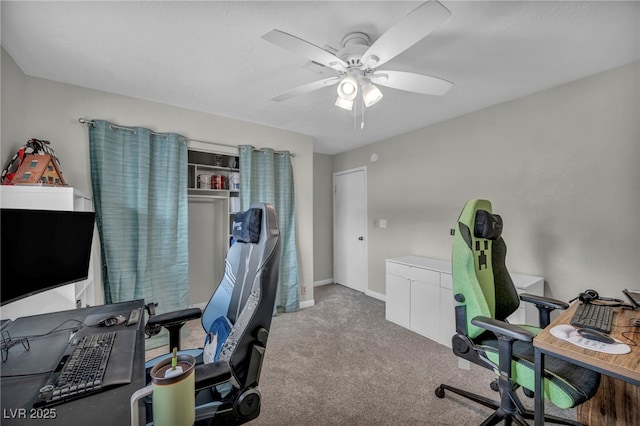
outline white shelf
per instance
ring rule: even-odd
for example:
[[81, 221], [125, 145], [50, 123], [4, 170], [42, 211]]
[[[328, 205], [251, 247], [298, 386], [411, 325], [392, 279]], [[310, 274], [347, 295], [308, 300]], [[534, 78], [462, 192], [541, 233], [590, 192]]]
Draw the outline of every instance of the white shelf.
[[80, 191], [72, 187], [58, 187], [35, 185], [2, 185], [0, 188], [0, 207], [19, 209], [41, 209], [54, 210], [77, 211], [93, 211], [93, 206], [90, 198]]

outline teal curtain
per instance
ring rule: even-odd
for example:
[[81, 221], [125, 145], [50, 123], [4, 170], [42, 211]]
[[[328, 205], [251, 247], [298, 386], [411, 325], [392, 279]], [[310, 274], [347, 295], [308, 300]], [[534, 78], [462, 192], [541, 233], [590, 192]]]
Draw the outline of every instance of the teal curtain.
[[113, 303], [135, 299], [144, 299], [145, 303], [158, 302], [158, 313], [189, 307], [188, 260], [188, 239], [187, 150], [186, 139], [176, 134], [158, 134], [142, 127], [128, 128], [120, 127], [106, 121], [95, 120], [89, 129], [91, 175], [97, 225], [101, 242], [102, 272], [106, 303]]
[[240, 201], [242, 210], [248, 209], [253, 202], [264, 202], [272, 204], [276, 210], [280, 232], [281, 246], [281, 258], [278, 289], [276, 301], [276, 308], [285, 312], [293, 312], [299, 310], [299, 286], [296, 238], [294, 186], [291, 155], [288, 151], [278, 152], [268, 148], [257, 150], [252, 146], [244, 145], [239, 147], [240, 169]]

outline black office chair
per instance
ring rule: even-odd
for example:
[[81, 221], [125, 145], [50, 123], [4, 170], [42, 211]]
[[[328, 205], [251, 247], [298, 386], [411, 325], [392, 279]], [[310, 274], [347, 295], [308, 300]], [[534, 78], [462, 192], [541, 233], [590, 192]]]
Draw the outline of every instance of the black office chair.
[[[191, 354], [197, 361], [195, 372], [196, 404], [196, 425], [216, 424], [235, 425], [249, 421], [259, 416], [261, 395], [258, 389], [258, 383], [274, 308], [279, 272], [280, 249], [279, 232], [274, 207], [265, 203], [253, 205], [248, 211], [236, 214], [233, 224], [232, 234], [235, 241], [226, 256], [224, 277], [203, 312], [196, 308], [150, 316], [146, 328], [152, 332], [165, 326], [170, 332], [170, 348], [179, 347], [181, 327], [185, 322], [202, 316], [202, 324], [207, 334], [204, 348], [178, 352]], [[152, 366], [166, 358], [169, 354], [147, 362], [147, 375]], [[152, 414], [152, 407], [147, 407], [147, 422]]]
[[[484, 200], [472, 200], [467, 202], [459, 218], [455, 231], [452, 254], [452, 264], [454, 296], [458, 304], [455, 309], [456, 333], [452, 340], [453, 351], [458, 356], [494, 371], [498, 377], [491, 387], [500, 392], [501, 400], [497, 402], [476, 394], [444, 384], [435, 389], [436, 396], [443, 399], [447, 390], [496, 410], [482, 425], [491, 425], [501, 423], [526, 425], [525, 418], [533, 419], [533, 412], [525, 409], [516, 392], [521, 385], [529, 397], [534, 389], [534, 360], [533, 339], [541, 329], [536, 327], [510, 324], [505, 319], [518, 309], [521, 300], [535, 304], [540, 313], [540, 326], [544, 328], [550, 323], [550, 311], [557, 309], [567, 309], [567, 303], [543, 297], [524, 294], [518, 295], [505, 265], [506, 245], [501, 236], [502, 222], [500, 216], [492, 214], [491, 202]], [[571, 408], [584, 402], [596, 394], [600, 381], [600, 374], [554, 358], [550, 358], [545, 362], [544, 379], [544, 397], [560, 408]], [[576, 422], [547, 415], [544, 422], [574, 425], [581, 425]]]

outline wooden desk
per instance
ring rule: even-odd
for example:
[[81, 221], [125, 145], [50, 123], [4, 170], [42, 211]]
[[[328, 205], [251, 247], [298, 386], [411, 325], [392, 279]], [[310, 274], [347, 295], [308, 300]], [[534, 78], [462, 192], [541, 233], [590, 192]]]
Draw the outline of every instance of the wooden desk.
[[[542, 373], [544, 366], [544, 356], [549, 355], [598, 372], [603, 374], [599, 390], [595, 396], [577, 408], [578, 421], [591, 425], [625, 425], [638, 424], [640, 419], [640, 328], [631, 326], [634, 318], [640, 319], [640, 312], [615, 307], [611, 336], [630, 345], [631, 353], [620, 355], [613, 355], [582, 348], [552, 335], [549, 330], [557, 324], [569, 324], [579, 302], [577, 302], [562, 313], [534, 339], [535, 367], [535, 425], [540, 426], [544, 425], [544, 399], [542, 395]], [[623, 331], [636, 342], [636, 346], [622, 335]]]

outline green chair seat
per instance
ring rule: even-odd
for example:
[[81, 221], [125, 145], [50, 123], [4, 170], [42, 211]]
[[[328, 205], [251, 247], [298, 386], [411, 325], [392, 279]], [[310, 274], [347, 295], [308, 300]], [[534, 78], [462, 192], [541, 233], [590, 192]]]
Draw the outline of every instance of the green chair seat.
[[[544, 397], [558, 407], [566, 409], [574, 407], [581, 404], [597, 391], [600, 381], [600, 374], [590, 370], [577, 367], [573, 364], [564, 361], [554, 357], [548, 357], [545, 362], [544, 383], [543, 381]], [[534, 350], [531, 344], [519, 341], [515, 341], [513, 346], [512, 381], [525, 388], [534, 391]], [[497, 366], [499, 361], [498, 352], [498, 340], [493, 333], [488, 332], [474, 340], [478, 347], [482, 349], [489, 360]]]

